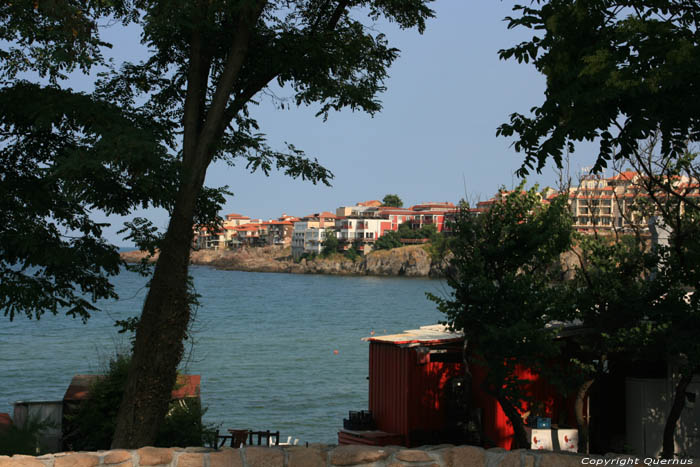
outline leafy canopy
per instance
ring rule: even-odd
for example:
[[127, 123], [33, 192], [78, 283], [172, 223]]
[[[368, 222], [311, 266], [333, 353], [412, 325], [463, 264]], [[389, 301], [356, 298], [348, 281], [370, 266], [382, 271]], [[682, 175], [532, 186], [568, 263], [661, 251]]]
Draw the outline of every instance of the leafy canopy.
[[396, 194], [388, 194], [383, 198], [382, 202], [382, 206], [389, 207], [403, 207], [403, 202], [400, 197]]
[[535, 169], [539, 172], [550, 158], [561, 168], [564, 149], [573, 152], [575, 141], [598, 141], [599, 151], [593, 171], [597, 172], [605, 168], [612, 159], [634, 159], [641, 141], [660, 130], [662, 155], [678, 158], [684, 154], [687, 143], [700, 141], [700, 90], [693, 83], [700, 82], [700, 37], [697, 32], [700, 25], [700, 4], [694, 1], [656, 0], [536, 0], [528, 5], [517, 5], [512, 9], [519, 15], [506, 18], [509, 28], [524, 27], [533, 30], [533, 38], [499, 52], [502, 59], [514, 58], [520, 62], [531, 62], [548, 79], [544, 103], [532, 108], [530, 115], [512, 113], [509, 122], [500, 126], [497, 133], [504, 136], [515, 136], [514, 148], [526, 156], [518, 174], [524, 175]]
[[97, 1], [35, 2], [19, 0], [0, 5], [0, 128], [0, 200], [0, 308], [10, 320], [21, 314], [38, 319], [44, 312], [63, 313], [86, 320], [95, 309], [94, 301], [116, 296], [108, 277], [119, 273], [121, 263], [117, 249], [102, 237], [104, 225], [94, 221], [91, 215], [96, 211], [123, 216], [138, 207], [154, 206], [169, 209], [178, 168], [168, 153], [172, 140], [169, 131], [142, 113], [60, 86], [60, 81], [78, 69], [85, 73], [104, 63], [101, 48], [107, 45], [99, 39], [98, 22], [110, 14], [129, 20], [126, 3]]
[[536, 186], [527, 191], [522, 191], [524, 183], [510, 193], [501, 190], [499, 199], [490, 209], [479, 215], [471, 214], [468, 208], [462, 208], [453, 227], [454, 238], [450, 248], [453, 254], [447, 276], [447, 282], [451, 289], [448, 297], [429, 296], [446, 316], [446, 322], [452, 329], [463, 331], [468, 345], [468, 360], [488, 369], [485, 389], [497, 398], [513, 423], [522, 427], [522, 422], [512, 409], [520, 407], [525, 395], [516, 371], [518, 364], [538, 372], [559, 350], [559, 344], [554, 340], [555, 332], [546, 325], [560, 317], [557, 303], [558, 291], [553, 285], [561, 281], [560, 255], [571, 247], [572, 225], [566, 198], [562, 196], [554, 199], [548, 204], [543, 204]]

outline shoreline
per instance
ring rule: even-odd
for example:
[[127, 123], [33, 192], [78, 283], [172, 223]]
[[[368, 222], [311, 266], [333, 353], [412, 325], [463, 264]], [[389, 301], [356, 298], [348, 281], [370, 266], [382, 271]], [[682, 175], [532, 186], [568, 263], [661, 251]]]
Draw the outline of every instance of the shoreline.
[[[222, 270], [233, 270], [249, 272], [270, 272], [296, 274], [323, 274], [327, 275], [438, 278], [444, 277], [443, 270], [444, 262], [435, 262], [422, 245], [412, 245], [393, 249], [374, 251], [354, 261], [339, 254], [326, 258], [303, 259], [297, 262], [292, 259], [289, 248], [269, 247], [243, 248], [239, 250], [205, 250], [191, 251], [190, 264], [211, 267]], [[128, 263], [137, 263], [147, 256], [146, 252], [136, 250], [120, 253], [121, 258]], [[157, 259], [157, 254], [150, 261]]]

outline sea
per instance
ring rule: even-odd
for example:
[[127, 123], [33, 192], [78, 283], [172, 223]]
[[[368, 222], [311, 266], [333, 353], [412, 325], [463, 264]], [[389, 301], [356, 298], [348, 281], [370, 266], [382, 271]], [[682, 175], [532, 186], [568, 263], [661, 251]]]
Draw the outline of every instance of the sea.
[[[290, 436], [300, 442], [337, 443], [337, 433], [350, 411], [368, 409], [368, 343], [362, 339], [374, 335], [391, 334], [436, 323], [444, 317], [426, 297], [426, 292], [446, 297], [450, 291], [443, 281], [423, 278], [308, 275], [227, 271], [193, 265], [191, 272], [200, 299], [181, 372], [201, 375], [201, 400], [206, 412], [203, 420], [223, 433], [228, 429], [279, 430], [282, 442]], [[44, 315], [39, 321], [20, 316], [11, 321], [0, 313], [0, 412], [12, 413], [14, 401], [60, 401], [74, 374], [101, 374], [114, 354], [130, 349], [129, 334], [118, 334], [114, 321], [139, 314], [146, 294], [145, 278], [126, 270], [113, 279], [120, 299], [99, 302], [99, 310], [86, 323], [66, 316]]]

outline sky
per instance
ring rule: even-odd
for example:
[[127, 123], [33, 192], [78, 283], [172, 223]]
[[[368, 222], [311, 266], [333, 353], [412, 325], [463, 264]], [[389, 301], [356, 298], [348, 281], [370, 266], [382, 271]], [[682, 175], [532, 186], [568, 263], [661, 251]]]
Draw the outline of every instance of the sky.
[[[208, 187], [228, 185], [235, 196], [227, 198], [222, 214], [237, 213], [266, 220], [286, 214], [300, 216], [374, 199], [381, 199], [387, 194], [398, 194], [406, 206], [431, 201], [456, 202], [463, 198], [474, 201], [491, 197], [502, 186], [509, 188], [519, 184], [514, 174], [524, 158], [511, 147], [512, 140], [496, 136], [496, 128], [514, 112], [527, 113], [530, 108], [544, 101], [545, 80], [531, 65], [499, 60], [498, 51], [530, 38], [533, 32], [525, 30], [508, 30], [504, 18], [511, 13], [513, 1], [475, 0], [437, 0], [432, 4], [436, 14], [422, 35], [415, 30], [400, 30], [393, 24], [377, 23], [378, 27], [401, 53], [389, 71], [385, 92], [379, 97], [383, 104], [383, 110], [374, 116], [348, 110], [332, 113], [326, 122], [315, 116], [316, 109], [304, 107], [280, 110], [265, 98], [252, 110], [273, 148], [283, 149], [287, 141], [316, 159], [335, 174], [331, 187], [288, 178], [274, 171], [268, 178], [260, 173], [250, 174], [243, 166], [231, 167], [224, 162], [216, 162], [209, 168], [206, 180]], [[144, 51], [138, 43], [138, 30], [113, 26], [103, 38], [114, 43], [114, 58], [136, 60]], [[572, 177], [594, 160], [592, 147], [578, 147], [572, 159]], [[528, 179], [528, 184], [556, 186], [557, 175], [552, 164]], [[149, 209], [135, 214], [147, 217], [163, 229], [167, 226], [167, 213]], [[106, 237], [115, 244], [129, 246], [116, 232], [124, 219], [109, 218], [114, 225], [106, 230]], [[277, 90], [282, 97], [292, 97], [289, 91]], [[76, 77], [76, 89], [82, 85]]]

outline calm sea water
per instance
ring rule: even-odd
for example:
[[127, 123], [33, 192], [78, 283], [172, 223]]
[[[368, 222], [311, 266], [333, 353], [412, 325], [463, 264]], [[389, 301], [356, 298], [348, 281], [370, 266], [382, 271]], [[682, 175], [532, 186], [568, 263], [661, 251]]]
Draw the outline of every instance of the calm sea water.
[[[301, 441], [333, 443], [348, 411], [367, 409], [368, 344], [361, 340], [373, 331], [379, 335], [435, 323], [443, 317], [425, 297], [425, 292], [446, 295], [446, 287], [441, 281], [425, 279], [323, 276], [221, 271], [203, 267], [192, 267], [192, 271], [202, 304], [197, 313], [189, 355], [183, 366], [184, 372], [202, 375], [201, 400], [208, 409], [204, 421], [219, 425], [221, 431], [231, 428], [280, 431], [282, 440], [291, 435]], [[100, 303], [101, 310], [86, 323], [62, 316], [46, 316], [35, 322], [20, 317], [11, 322], [0, 314], [0, 412], [11, 412], [15, 400], [61, 400], [73, 374], [101, 372], [109, 358], [119, 349], [129, 348], [128, 338], [116, 332], [113, 321], [138, 314], [145, 296], [144, 279], [133, 273], [123, 272], [116, 280], [120, 300]]]

